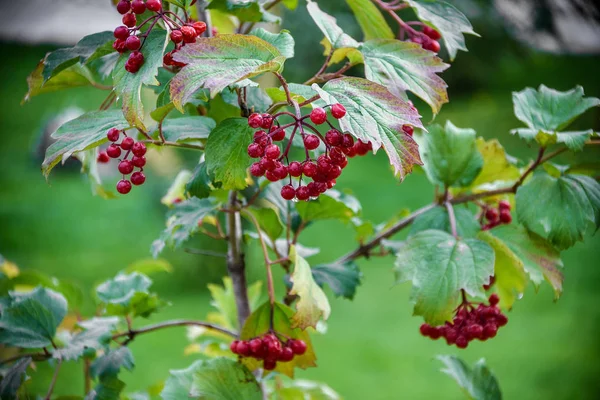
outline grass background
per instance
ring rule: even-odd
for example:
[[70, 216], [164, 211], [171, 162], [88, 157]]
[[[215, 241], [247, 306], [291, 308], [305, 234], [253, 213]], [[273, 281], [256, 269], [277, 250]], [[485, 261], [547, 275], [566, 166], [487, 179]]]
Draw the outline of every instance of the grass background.
[[[419, 318], [412, 317], [408, 300], [409, 286], [393, 286], [392, 258], [359, 262], [365, 277], [354, 301], [331, 298], [332, 311], [327, 334], [314, 336], [319, 368], [298, 372], [298, 377], [326, 382], [348, 400], [429, 399], [463, 399], [459, 388], [439, 371], [441, 364], [434, 358], [440, 354], [459, 354], [471, 364], [483, 356], [497, 376], [506, 399], [597, 399], [600, 395], [600, 343], [598, 336], [600, 317], [598, 286], [600, 282], [600, 236], [595, 235], [564, 253], [565, 274], [564, 295], [556, 303], [548, 286], [536, 293], [531, 286], [509, 314], [509, 323], [493, 341], [472, 343], [464, 352], [418, 335]], [[147, 184], [125, 197], [110, 201], [91, 196], [89, 186], [75, 166], [55, 169], [48, 185], [39, 171], [41, 157], [36, 151], [41, 125], [68, 106], [76, 105], [87, 110], [97, 108], [105, 94], [83, 88], [39, 97], [22, 107], [19, 103], [26, 90], [26, 76], [50, 47], [29, 47], [3, 43], [0, 50], [7, 58], [0, 67], [0, 253], [24, 269], [34, 268], [59, 277], [78, 280], [90, 293], [94, 285], [139, 259], [149, 257], [149, 246], [163, 228], [165, 210], [159, 202], [178, 166], [187, 162], [172, 151], [162, 154], [163, 162], [156, 160], [149, 169]], [[460, 53], [453, 67], [443, 75], [450, 83], [451, 104], [445, 106], [436, 121], [452, 120], [458, 127], [472, 127], [485, 138], [498, 137], [511, 154], [530, 159], [536, 152], [507, 133], [521, 124], [513, 116], [510, 92], [543, 83], [563, 91], [581, 83], [589, 95], [600, 96], [600, 87], [597, 73], [598, 57], [556, 56], [531, 52], [504, 38], [501, 57], [483, 41], [470, 40], [471, 53]], [[339, 182], [339, 188], [352, 190], [362, 203], [365, 217], [379, 223], [404, 208], [415, 209], [431, 201], [434, 191], [419, 171], [400, 184], [391, 175], [384, 153], [373, 157], [353, 159]], [[219, 281], [225, 270], [221, 259], [167, 251], [164, 256], [176, 267], [173, 274], [156, 275], [155, 289], [172, 304], [150, 321], [178, 318], [202, 318], [210, 308], [206, 284]], [[135, 371], [121, 373], [129, 391], [144, 389], [168, 377], [168, 370], [187, 367], [196, 357], [182, 355], [187, 342], [184, 329], [177, 328], [139, 337], [131, 346], [136, 360]], [[319, 223], [301, 235], [301, 243], [322, 248], [312, 262], [330, 261], [354, 247], [352, 228], [335, 223]], [[291, 80], [300, 80], [318, 67], [313, 45], [301, 45], [319, 35], [298, 35], [296, 66], [287, 71]], [[83, 394], [81, 364], [65, 365], [55, 393], [59, 394]], [[248, 280], [263, 279], [263, 265], [256, 248], [249, 248]], [[49, 365], [40, 363], [32, 386], [41, 390], [49, 384]], [[579, 159], [598, 160], [599, 152], [587, 151], [583, 154], [563, 156], [560, 161], [566, 163]], [[589, 111], [579, 123], [579, 127], [598, 127], [598, 111]], [[301, 32], [304, 15], [286, 26], [294, 33]], [[221, 249], [222, 244], [204, 241], [195, 245]], [[116, 176], [106, 176], [106, 181], [116, 182]], [[150, 322], [139, 320], [137, 326]]]

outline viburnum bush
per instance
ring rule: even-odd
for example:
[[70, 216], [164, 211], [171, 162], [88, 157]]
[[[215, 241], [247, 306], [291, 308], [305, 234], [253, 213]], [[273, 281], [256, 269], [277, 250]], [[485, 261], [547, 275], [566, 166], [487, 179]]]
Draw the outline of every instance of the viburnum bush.
[[[339, 399], [326, 384], [292, 380], [296, 368], [315, 367], [318, 351], [310, 340], [332, 311], [322, 286], [328, 286], [334, 295], [352, 299], [362, 278], [355, 260], [380, 256], [395, 260], [396, 282], [413, 285], [409, 301], [414, 305], [414, 333], [465, 349], [473, 340], [488, 341], [510, 327], [508, 312], [531, 280], [536, 287], [546, 281], [560, 297], [564, 273], [560, 253], [596, 230], [600, 222], [600, 185], [588, 169], [552, 163], [558, 155], [599, 144], [594, 130], [568, 130], [570, 123], [587, 110], [600, 104], [597, 98], [585, 97], [581, 86], [563, 93], [543, 86], [512, 93], [517, 127], [510, 132], [533, 150], [531, 161], [508, 156], [498, 140], [483, 140], [473, 129], [456, 127], [452, 122], [423, 124], [417, 107], [430, 107], [434, 117], [448, 100], [447, 86], [440, 76], [460, 50], [466, 51], [464, 34], [476, 35], [466, 17], [448, 2], [427, 0], [347, 0], [364, 34], [362, 43], [345, 33], [315, 1], [273, 0], [163, 0], [119, 0], [115, 5], [124, 25], [85, 37], [76, 46], [48, 53], [30, 76], [27, 97], [88, 84], [108, 93], [97, 111], [87, 112], [59, 127], [41, 168], [46, 178], [57, 164], [71, 158], [79, 160], [97, 195], [114, 198], [143, 188], [148, 155], [158, 159], [164, 146], [198, 153], [194, 170], [181, 170], [162, 202], [168, 207], [166, 227], [150, 247], [155, 258], [167, 247], [180, 248], [192, 235], [207, 235], [227, 242], [227, 272], [222, 286], [210, 285], [216, 310], [204, 320], [167, 320], [150, 326], [139, 322], [168, 304], [151, 290], [151, 273], [169, 268], [159, 261], [137, 263], [95, 287], [98, 314], [85, 316], [77, 312], [83, 292], [70, 282], [24, 273], [4, 259], [0, 308], [0, 343], [16, 349], [2, 361], [1, 399], [27, 398], [26, 374], [37, 362], [51, 362], [55, 373], [44, 398], [51, 398], [63, 363], [84, 359], [85, 399], [145, 398], [159, 393], [127, 393], [118, 373], [134, 367], [134, 356], [127, 346], [139, 336], [176, 326], [188, 326], [190, 343], [185, 351], [203, 355], [186, 370], [171, 371], [164, 365], [166, 382], [160, 391], [162, 399]], [[388, 155], [392, 174], [402, 181], [416, 167], [423, 169], [435, 192], [433, 203], [378, 225], [362, 219], [359, 199], [335, 188], [356, 156], [368, 157], [381, 150]], [[287, 31], [270, 32], [256, 25], [261, 22], [279, 23], [278, 7], [306, 7], [315, 25], [307, 28], [323, 33], [324, 61], [322, 67], [303, 83], [287, 82], [283, 67], [294, 57], [294, 37]], [[316, 223], [324, 230], [333, 219], [356, 231], [357, 247], [329, 263], [311, 266], [307, 261], [315, 252], [301, 244], [303, 230]], [[455, 357], [440, 356], [447, 370], [468, 392], [486, 390], [492, 398], [501, 398], [497, 383], [483, 362], [471, 368]], [[247, 285], [245, 247], [260, 245], [266, 276], [268, 301], [260, 305], [261, 285]], [[100, 180], [97, 163], [113, 165], [121, 177], [107, 189]], [[285, 282], [273, 282], [272, 268], [282, 268], [286, 274]], [[352, 66], [364, 66], [364, 77], [349, 75]], [[409, 227], [407, 238], [393, 241], [391, 237]], [[285, 287], [285, 297], [276, 299], [274, 285]], [[406, 16], [415, 15], [419, 20], [405, 22]]]

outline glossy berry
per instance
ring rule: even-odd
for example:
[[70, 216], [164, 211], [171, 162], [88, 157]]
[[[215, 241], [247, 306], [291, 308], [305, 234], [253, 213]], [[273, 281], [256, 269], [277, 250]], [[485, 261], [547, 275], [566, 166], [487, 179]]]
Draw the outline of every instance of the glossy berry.
[[125, 43], [126, 47], [130, 50], [134, 51], [139, 49], [141, 45], [141, 43], [140, 39], [136, 36], [130, 36], [126, 39]]
[[193, 27], [198, 37], [199, 36], [201, 35], [206, 31], [207, 27], [206, 23], [202, 21], [198, 21], [193, 23]]
[[284, 362], [288, 362], [293, 360], [294, 356], [294, 354], [293, 350], [289, 347], [284, 347], [279, 355], [278, 360], [279, 361]]
[[262, 157], [264, 153], [264, 149], [259, 145], [255, 143], [252, 143], [248, 146], [247, 151], [248, 155], [253, 158], [257, 158]]
[[289, 346], [296, 355], [302, 355], [306, 352], [307, 348], [306, 344], [304, 341], [300, 340], [290, 339], [289, 343], [288, 344]]
[[341, 104], [337, 103], [331, 106], [331, 113], [334, 118], [338, 119], [343, 118], [346, 114], [346, 110], [344, 106]]
[[120, 130], [119, 130], [116, 128], [110, 128], [107, 133], [107, 137], [109, 141], [114, 142], [118, 141], [118, 140], [120, 136]]
[[322, 124], [327, 120], [327, 116], [326, 111], [322, 108], [318, 107], [314, 109], [313, 109], [311, 113], [310, 114], [310, 119], [313, 123], [318, 125]]
[[195, 42], [197, 36], [196, 32], [194, 28], [186, 25], [181, 27], [181, 31], [183, 36], [183, 41], [186, 43], [191, 43]]
[[106, 152], [110, 158], [118, 158], [121, 154], [121, 149], [118, 145], [114, 144], [112, 144], [107, 148]]
[[308, 177], [314, 177], [317, 172], [317, 165], [311, 162], [306, 162], [303, 166], [303, 173]]
[[126, 26], [131, 28], [137, 25], [137, 19], [135, 15], [136, 14], [131, 13], [127, 13], [129, 14], [125, 14], [122, 19], [122, 23]]
[[258, 128], [262, 126], [263, 120], [262, 114], [254, 113], [248, 117], [248, 125], [253, 128]]
[[435, 53], [438, 53], [440, 50], [440, 43], [435, 40], [431, 40], [423, 44], [423, 48], [424, 48]]
[[402, 129], [407, 135], [412, 136], [413, 136], [414, 132], [414, 130], [413, 126], [405, 124], [405, 125], [402, 126]]
[[146, 145], [144, 143], [140, 142], [136, 142], [133, 146], [132, 149], [132, 154], [133, 152], [134, 156], [141, 157], [145, 155], [147, 151]]
[[234, 340], [230, 345], [230, 349], [234, 354], [238, 354], [237, 350], [237, 346], [239, 342], [238, 340]]
[[305, 136], [303, 141], [305, 146], [307, 150], [313, 150], [319, 147], [320, 141], [320, 139], [315, 135], [309, 134]]
[[271, 171], [275, 169], [277, 165], [276, 164], [274, 160], [270, 159], [265, 157], [266, 158], [262, 158], [259, 163], [260, 163], [261, 167], [266, 171]]
[[170, 40], [177, 44], [183, 41], [183, 35], [181, 31], [179, 30], [173, 30], [170, 34]]
[[331, 146], [339, 146], [342, 144], [343, 140], [343, 134], [337, 130], [335, 129], [331, 129], [326, 133], [325, 138], [326, 143], [330, 145]]
[[126, 194], [130, 192], [132, 187], [131, 183], [127, 180], [123, 179], [118, 182], [116, 187], [118, 192], [121, 194]]
[[141, 14], [145, 12], [146, 11], [146, 7], [145, 3], [141, 0], [133, 0], [131, 3], [131, 10], [136, 14]]
[[499, 296], [495, 293], [494, 293], [489, 297], [488, 301], [489, 300], [490, 305], [494, 306], [498, 304], [499, 302]]
[[132, 159], [132, 161], [133, 165], [139, 168], [141, 168], [145, 166], [146, 164], [146, 158], [143, 156], [139, 157], [135, 156]]
[[98, 163], [107, 163], [110, 161], [110, 157], [108, 155], [105, 151], [102, 151], [98, 153], [97, 160]]
[[130, 4], [130, 2], [126, 0], [122, 0], [118, 2], [116, 7], [118, 12], [121, 14], [125, 14], [129, 12], [131, 7]]
[[283, 199], [288, 200], [292, 200], [295, 196], [296, 192], [292, 185], [285, 185], [281, 190], [281, 195]]
[[129, 37], [129, 29], [125, 26], [120, 26], [116, 28], [115, 29], [113, 33], [116, 39], [125, 40]]
[[257, 163], [253, 163], [250, 168], [250, 172], [253, 176], [258, 177], [260, 177], [264, 175], [265, 174], [265, 170], [258, 161]]
[[457, 347], [462, 349], [467, 348], [468, 344], [468, 341], [466, 337], [464, 336], [458, 336], [455, 342]]
[[500, 211], [505, 210], [511, 211], [511, 206], [510, 202], [506, 200], [501, 200], [498, 205]]
[[271, 144], [265, 148], [265, 157], [272, 159], [277, 159], [280, 155], [281, 154], [279, 146], [275, 145], [276, 144]]
[[155, 12], [157, 12], [161, 11], [162, 7], [161, 1], [159, 0], [147, 0], [146, 2], [146, 6], [148, 10]]
[[299, 200], [308, 200], [310, 197], [310, 192], [307, 186], [300, 186], [296, 191], [296, 196], [298, 199]]
[[131, 181], [133, 184], [134, 185], [138, 186], [143, 184], [145, 182], [146, 178], [144, 174], [140, 171], [136, 172], [134, 172], [131, 176]]
[[488, 208], [485, 213], [485, 216], [487, 220], [491, 222], [495, 222], [498, 220], [499, 216], [498, 210], [494, 208]]
[[261, 127], [264, 129], [270, 129], [271, 126], [273, 122], [273, 117], [269, 114], [265, 114], [267, 113], [263, 114], [262, 115], [262, 120]]
[[135, 142], [133, 138], [129, 137], [125, 137], [122, 141], [120, 147], [124, 150], [130, 150], [133, 146]]
[[423, 33], [433, 40], [438, 40], [441, 38], [441, 34], [436, 30], [428, 26], [424, 26], [423, 31]]
[[510, 224], [512, 221], [512, 216], [510, 210], [506, 209], [504, 209], [500, 211], [500, 213], [499, 217], [501, 222], [505, 224]]
[[125, 41], [124, 40], [116, 39], [113, 43], [112, 47], [118, 52], [121, 53], [123, 53], [128, 50], [127, 49], [125, 45]]
[[242, 356], [250, 356], [252, 353], [251, 347], [247, 341], [241, 341], [237, 344], [236, 349], [238, 354]]
[[276, 360], [264, 360], [263, 364], [263, 368], [268, 371], [274, 370], [276, 368], [277, 362]]
[[343, 138], [342, 147], [347, 148], [351, 148], [354, 144], [354, 138], [349, 134], [347, 133], [343, 135]]
[[285, 137], [285, 131], [276, 127], [273, 127], [272, 130], [271, 137], [273, 141], [280, 141], [284, 139]]
[[119, 172], [124, 175], [127, 175], [132, 173], [134, 168], [134, 165], [128, 160], [124, 160], [119, 163], [118, 168]]

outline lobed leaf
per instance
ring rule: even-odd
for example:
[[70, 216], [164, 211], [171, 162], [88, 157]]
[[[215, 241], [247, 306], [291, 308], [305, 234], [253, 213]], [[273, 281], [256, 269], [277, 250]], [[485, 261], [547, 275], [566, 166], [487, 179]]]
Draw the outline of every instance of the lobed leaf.
[[87, 66], [83, 65], [75, 64], [68, 68], [63, 70], [50, 78], [49, 80], [45, 81], [43, 76], [44, 64], [43, 59], [27, 78], [28, 91], [25, 95], [22, 104], [28, 101], [33, 97], [42, 94], [72, 88], [93, 85], [99, 85], [93, 73]]
[[[443, 231], [451, 233], [450, 221], [446, 207], [442, 206], [438, 206], [417, 217], [412, 224], [409, 236], [413, 236], [419, 232], [431, 229]], [[479, 223], [472, 212], [468, 208], [458, 207], [454, 207], [456, 223], [457, 234], [462, 237], [474, 237], [479, 232], [481, 228]]]
[[240, 399], [257, 400], [263, 400], [261, 385], [257, 381], [254, 375], [243, 365], [235, 361], [228, 358], [221, 357], [205, 361], [200, 367], [195, 369], [189, 396], [202, 399], [236, 400]]
[[241, 21], [252, 22], [279, 22], [280, 19], [269, 13], [263, 8], [262, 3], [257, 0], [212, 0], [207, 9], [213, 10], [217, 10], [223, 13], [231, 14], [236, 17]]
[[295, 42], [293, 37], [288, 30], [282, 30], [278, 33], [273, 33], [266, 30], [262, 28], [256, 28], [251, 31], [250, 34], [260, 38], [267, 42], [271, 44], [278, 49], [282, 56], [289, 59], [294, 57], [294, 52]]
[[0, 398], [5, 399], [18, 399], [17, 393], [22, 384], [24, 383], [27, 378], [26, 372], [32, 361], [32, 357], [24, 357], [17, 361], [7, 370], [3, 372], [0, 381]]
[[315, 23], [322, 32], [334, 49], [345, 48], [358, 48], [359, 43], [351, 37], [343, 32], [343, 30], [338, 26], [335, 18], [328, 14], [322, 11], [317, 3], [310, 0], [307, 0], [307, 9], [311, 17]]
[[344, 264], [330, 264], [318, 265], [312, 268], [312, 274], [315, 282], [322, 287], [326, 284], [328, 285], [336, 296], [342, 296], [348, 299], [352, 300], [356, 292], [357, 288], [361, 283], [362, 274], [359, 269], [357, 264], [353, 262], [349, 262]]
[[307, 202], [300, 202], [296, 204], [296, 209], [304, 222], [310, 222], [320, 220], [335, 219], [347, 223], [353, 218], [361, 214], [362, 210], [361, 204], [354, 196], [340, 192], [336, 190], [328, 190], [316, 200]]
[[116, 377], [120, 370], [124, 368], [131, 371], [134, 366], [134, 358], [130, 349], [126, 346], [121, 346], [117, 348], [111, 349], [103, 355], [92, 362], [90, 366], [90, 375], [94, 378], [98, 377], [102, 380], [112, 377]]
[[97, 325], [89, 326], [84, 330], [75, 334], [64, 332], [63, 339], [64, 347], [57, 349], [53, 352], [53, 358], [60, 359], [65, 361], [76, 360], [83, 356], [85, 351], [89, 349], [100, 349], [105, 346], [110, 342], [113, 326], [106, 324], [108, 325]]
[[483, 165], [480, 172], [475, 179], [470, 185], [471, 188], [476, 188], [483, 185], [501, 182], [506, 182], [509, 184], [516, 182], [520, 177], [520, 172], [511, 159], [506, 153], [502, 145], [495, 139], [487, 141], [480, 137], [476, 141], [477, 150], [481, 155], [483, 159]]
[[293, 381], [281, 382], [277, 381], [268, 399], [273, 400], [342, 400], [342, 397], [330, 387], [324, 383], [298, 379]]
[[442, 369], [443, 372], [453, 378], [470, 399], [479, 400], [501, 400], [502, 396], [500, 390], [499, 385], [496, 378], [486, 365], [484, 359], [479, 360], [472, 369], [463, 361], [457, 357], [453, 356], [438, 356], [437, 358], [445, 365], [445, 369]]
[[188, 116], [190, 117], [172, 118], [164, 120], [162, 127], [163, 135], [167, 141], [175, 142], [192, 140], [196, 141], [201, 140], [206, 140], [209, 136], [210, 132], [217, 126], [214, 120], [208, 117], [200, 116]]
[[346, 0], [346, 2], [352, 10], [364, 34], [364, 40], [379, 39], [393, 39], [395, 36], [384, 17], [377, 7], [373, 3], [371, 0]]

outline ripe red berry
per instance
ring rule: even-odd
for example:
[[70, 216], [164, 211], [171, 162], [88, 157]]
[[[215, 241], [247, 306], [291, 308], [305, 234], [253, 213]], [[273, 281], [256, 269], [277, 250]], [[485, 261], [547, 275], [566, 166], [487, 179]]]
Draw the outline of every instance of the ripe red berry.
[[126, 0], [122, 0], [118, 2], [116, 7], [118, 12], [121, 14], [125, 14], [129, 12], [130, 8], [130, 2]]
[[147, 0], [146, 2], [146, 6], [148, 10], [155, 12], [157, 12], [161, 11], [162, 7], [161, 0]]
[[270, 134], [273, 141], [280, 141], [284, 139], [285, 137], [285, 130], [283, 129], [278, 129], [278, 127], [273, 126], [271, 129], [272, 132], [275, 132]]
[[308, 177], [314, 177], [317, 172], [317, 165], [311, 162], [306, 162], [303, 166], [303, 173]]
[[230, 345], [230, 349], [234, 354], [238, 354], [237, 347], [239, 342], [238, 340], [234, 340]]
[[283, 199], [288, 200], [292, 200], [295, 196], [295, 189], [290, 185], [285, 185], [281, 190], [281, 195]]
[[347, 163], [347, 159], [344, 153], [338, 148], [332, 148], [330, 151], [329, 156], [331, 160], [332, 163], [340, 166], [340, 167], [345, 163]]
[[435, 53], [438, 53], [440, 50], [440, 45], [438, 41], [434, 40], [431, 40], [423, 44], [423, 48], [424, 48]]
[[116, 39], [113, 43], [112, 47], [118, 52], [120, 53], [124, 53], [127, 50], [125, 45], [125, 41], [118, 39]]
[[186, 43], [194, 43], [196, 39], [197, 35], [195, 30], [193, 27], [185, 25], [187, 26], [181, 26], [181, 30], [183, 37], [183, 41]]
[[118, 145], [114, 144], [112, 144], [107, 148], [106, 152], [110, 158], [118, 158], [121, 154], [121, 149]]
[[402, 130], [408, 135], [412, 137], [414, 132], [414, 128], [410, 125], [408, 125], [406, 124], [402, 126]]
[[261, 127], [264, 129], [270, 129], [273, 122], [273, 117], [269, 114], [266, 113], [261, 115], [262, 116], [262, 120]]
[[435, 29], [432, 28], [428, 26], [424, 26], [423, 29], [423, 33], [433, 40], [438, 40], [441, 38], [441, 34]]
[[101, 151], [100, 153], [99, 151], [97, 158], [97, 162], [102, 163], [108, 163], [110, 159], [110, 158], [106, 152], [107, 151]]
[[237, 345], [236, 349], [238, 354], [246, 357], [251, 355], [252, 353], [251, 347], [247, 341], [240, 341]]
[[289, 174], [293, 177], [299, 177], [301, 176], [303, 172], [303, 168], [301, 164], [297, 161], [292, 161], [288, 166], [288, 170]]
[[302, 355], [306, 352], [307, 348], [306, 343], [302, 340], [289, 339], [291, 340], [288, 343], [288, 345], [296, 355]]
[[475, 338], [483, 338], [484, 327], [478, 324], [473, 324], [468, 326], [466, 332], [467, 332], [468, 338], [474, 339]]
[[140, 39], [136, 36], [130, 36], [126, 39], [125, 43], [126, 47], [130, 50], [134, 51], [139, 49], [141, 45], [141, 43]]
[[146, 159], [144, 156], [140, 157], [134, 156], [132, 159], [132, 161], [133, 165], [139, 168], [140, 168], [144, 167], [146, 163]]
[[495, 293], [494, 293], [490, 295], [489, 300], [490, 305], [494, 306], [498, 304], [499, 302], [499, 296]]
[[510, 210], [506, 209], [502, 209], [500, 212], [499, 218], [502, 223], [509, 224], [512, 222], [512, 216]]
[[179, 30], [173, 30], [170, 34], [170, 38], [173, 42], [177, 44], [183, 41], [183, 35], [181, 31]]
[[264, 157], [259, 162], [262, 168], [266, 171], [271, 171], [275, 169], [277, 165], [276, 164], [274, 160]]
[[264, 169], [259, 162], [255, 162], [257, 163], [253, 163], [250, 168], [250, 172], [253, 176], [258, 177], [260, 177], [264, 175], [265, 174], [265, 170]]
[[266, 132], [261, 130], [262, 131], [257, 131], [254, 136], [254, 142], [264, 148], [268, 146], [272, 143], [272, 139], [271, 138]]
[[308, 200], [310, 197], [310, 192], [307, 186], [301, 186], [296, 189], [296, 196], [298, 199], [299, 200]]
[[116, 187], [118, 192], [121, 194], [126, 194], [130, 192], [132, 187], [131, 183], [127, 180], [123, 179], [118, 182]]
[[136, 14], [141, 14], [145, 12], [146, 11], [146, 7], [145, 3], [141, 0], [133, 0], [131, 3], [131, 10]]
[[288, 170], [286, 166], [279, 162], [277, 162], [276, 165], [275, 170], [274, 168], [273, 172], [278, 179], [281, 179], [279, 180], [286, 178], [288, 175]]
[[501, 327], [506, 325], [508, 321], [508, 319], [504, 314], [500, 314], [495, 318], [498, 326]]
[[132, 163], [128, 160], [124, 160], [119, 163], [118, 168], [119, 172], [124, 175], [128, 175], [129, 174], [133, 171], [134, 167]]
[[343, 135], [343, 138], [342, 147], [346, 148], [350, 148], [353, 147], [354, 143], [354, 139], [353, 138], [350, 134], [347, 133]]
[[289, 347], [284, 347], [279, 355], [278, 360], [279, 361], [283, 362], [287, 362], [292, 361], [294, 357], [294, 353], [292, 349]]
[[264, 360], [263, 364], [263, 368], [268, 371], [274, 370], [276, 368], [277, 362], [276, 360]]
[[498, 220], [499, 216], [498, 210], [494, 208], [488, 208], [485, 213], [485, 216], [487, 220], [491, 222], [495, 222]]
[[318, 107], [314, 109], [313, 109], [311, 113], [310, 114], [310, 118], [313, 123], [318, 125], [322, 124], [327, 120], [327, 116], [326, 111], [322, 108]]
[[489, 284], [483, 285], [484, 290], [489, 290], [491, 286], [495, 283], [495, 276], [491, 275], [490, 278]]
[[126, 26], [131, 28], [137, 25], [137, 19], [135, 15], [136, 14], [131, 13], [127, 13], [129, 14], [125, 14], [122, 19], [122, 23]]
[[355, 150], [357, 155], [363, 156], [367, 154], [372, 148], [372, 146], [369, 141], [369, 143], [365, 143], [360, 140], [358, 140], [354, 145]]
[[120, 145], [123, 150], [129, 150], [133, 147], [134, 143], [134, 139], [130, 137], [127, 137], [122, 140], [121, 145]]
[[496, 325], [492, 323], [489, 323], [484, 326], [484, 333], [483, 333], [486, 338], [492, 338], [496, 336], [497, 334], [497, 327]]
[[112, 128], [107, 131], [107, 136], [108, 140], [112, 142], [116, 142], [119, 138], [120, 134], [120, 130], [116, 128]]
[[429, 337], [432, 339], [436, 340], [440, 338], [442, 333], [438, 327], [430, 327], [429, 332]]
[[113, 32], [115, 38], [118, 39], [122, 40], [126, 40], [129, 36], [130, 35], [129, 30], [126, 26], [120, 26], [116, 28], [115, 27], [114, 34]]
[[144, 143], [140, 142], [136, 142], [133, 146], [132, 149], [132, 154], [133, 152], [134, 156], [141, 157], [145, 155], [147, 150], [146, 146]]
[[265, 150], [265, 157], [272, 159], [276, 159], [280, 156], [281, 152], [279, 146], [275, 145], [276, 144], [272, 144], [268, 146], [267, 146]]
[[429, 324], [425, 323], [423, 323], [420, 327], [419, 329], [421, 334], [426, 337], [430, 336], [429, 335], [430, 330], [431, 326]]
[[259, 145], [255, 143], [252, 143], [248, 146], [247, 151], [248, 155], [253, 158], [257, 158], [262, 157], [264, 153], [264, 149]]
[[304, 146], [305, 146], [307, 150], [313, 150], [319, 147], [320, 141], [320, 139], [315, 135], [309, 134], [304, 137]]
[[343, 118], [346, 114], [346, 110], [344, 106], [341, 104], [337, 103], [331, 106], [331, 113], [334, 118], [338, 119]]
[[461, 335], [457, 337], [455, 342], [457, 347], [462, 349], [467, 348], [468, 344], [468, 341], [466, 337]]
[[279, 176], [272, 170], [268, 170], [270, 171], [266, 171], [265, 176], [269, 181], [274, 182], [278, 181], [279, 180]]
[[193, 23], [193, 27], [195, 30], [197, 35], [199, 36], [203, 34], [206, 31], [207, 27], [206, 23], [202, 21], [198, 21]]
[[339, 146], [342, 144], [343, 140], [343, 134], [337, 130], [335, 129], [331, 129], [326, 133], [325, 137], [325, 141], [331, 146]]
[[509, 201], [505, 200], [501, 200], [499, 203], [499, 209], [500, 211], [505, 210], [511, 210], [511, 205]]
[[134, 185], [138, 186], [143, 184], [145, 182], [146, 178], [144, 173], [140, 171], [136, 171], [138, 172], [134, 172], [131, 176], [131, 181], [133, 184]]
[[251, 350], [251, 354], [256, 358], [261, 359], [266, 355], [266, 349], [264, 348], [262, 340], [255, 338], [250, 341], [249, 344]]
[[257, 113], [252, 113], [248, 118], [248, 123], [250, 127], [254, 128], [258, 128], [262, 126], [263, 119], [262, 115]]

